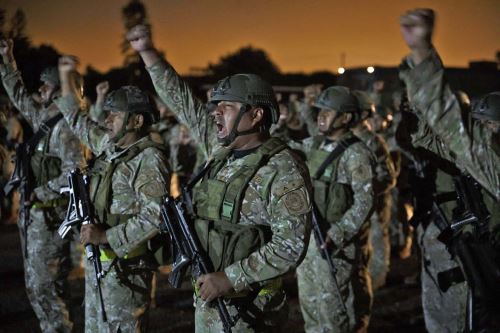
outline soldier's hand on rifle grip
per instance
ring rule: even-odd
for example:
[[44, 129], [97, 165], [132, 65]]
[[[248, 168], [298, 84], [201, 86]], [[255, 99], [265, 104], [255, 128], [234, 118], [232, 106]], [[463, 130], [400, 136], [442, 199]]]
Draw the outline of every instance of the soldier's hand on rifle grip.
[[197, 279], [196, 284], [199, 291], [200, 297], [205, 301], [209, 302], [219, 297], [222, 297], [227, 295], [234, 291], [233, 287], [231, 283], [224, 272], [216, 272], [213, 273], [202, 275]]
[[327, 249], [330, 254], [335, 248], [335, 245], [331, 238], [328, 236], [326, 236], [325, 241], [321, 246], [321, 249]]
[[101, 226], [90, 224], [82, 225], [80, 232], [80, 242], [85, 245], [86, 244], [100, 245], [104, 244], [108, 244], [108, 242], [105, 230], [100, 227]]
[[28, 207], [32, 206], [37, 200], [38, 202], [38, 199], [35, 193], [31, 193], [30, 197], [24, 202], [24, 205]]

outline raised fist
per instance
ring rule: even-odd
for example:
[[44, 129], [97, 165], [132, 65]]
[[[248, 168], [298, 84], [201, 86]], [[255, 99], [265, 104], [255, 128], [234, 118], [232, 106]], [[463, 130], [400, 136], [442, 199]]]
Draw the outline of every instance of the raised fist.
[[403, 37], [406, 43], [410, 49], [430, 48], [435, 16], [433, 9], [423, 9], [421, 8], [408, 11], [400, 17], [400, 26]]
[[0, 55], [3, 57], [8, 57], [12, 56], [13, 48], [13, 40], [11, 39], [1, 39], [0, 42]]
[[96, 87], [96, 91], [97, 95], [104, 96], [108, 93], [109, 89], [109, 82], [107, 81], [103, 81], [99, 83], [98, 83]]
[[63, 56], [59, 58], [58, 66], [59, 72], [61, 76], [66, 75], [71, 72], [75, 72], [77, 67], [79, 63], [78, 57], [67, 55], [67, 56]]
[[126, 38], [130, 43], [131, 47], [138, 52], [149, 50], [154, 48], [151, 37], [151, 31], [149, 26], [145, 25], [137, 25], [130, 30], [127, 34]]

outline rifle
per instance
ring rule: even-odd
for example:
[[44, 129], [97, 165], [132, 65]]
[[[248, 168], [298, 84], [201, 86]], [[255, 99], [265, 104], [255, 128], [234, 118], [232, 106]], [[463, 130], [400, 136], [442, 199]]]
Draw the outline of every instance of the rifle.
[[320, 216], [318, 211], [315, 205], [313, 205], [312, 223], [313, 231], [316, 243], [320, 252], [321, 256], [327, 263], [333, 280], [334, 286], [341, 302], [344, 311], [347, 312], [347, 309], [341, 293], [339, 285], [336, 276], [337, 270], [335, 266], [331, 257], [331, 254], [328, 248], [322, 248], [321, 246], [325, 243], [325, 239], [323, 235], [323, 229], [320, 224], [317, 217]]
[[[79, 225], [96, 224], [96, 220], [93, 211], [89, 195], [89, 179], [87, 175], [83, 175], [79, 168], [71, 171], [68, 176], [69, 192], [69, 204], [65, 219], [60, 226], [57, 233], [64, 239], [73, 228]], [[100, 251], [98, 246], [91, 244], [85, 244], [85, 248], [87, 260], [93, 264], [95, 273], [96, 283], [103, 321], [107, 321], [101, 286], [100, 282], [104, 275], [100, 258]]]
[[[175, 288], [179, 288], [181, 284], [187, 268], [191, 264], [193, 278], [196, 279], [202, 275], [214, 272], [213, 264], [202, 247], [191, 225], [189, 216], [193, 216], [192, 203], [187, 187], [183, 187], [181, 191], [181, 195], [177, 200], [168, 195], [164, 200], [161, 208], [162, 224], [160, 230], [169, 234], [173, 249], [174, 261], [172, 267], [172, 271], [169, 276], [169, 282]], [[236, 323], [230, 315], [222, 298], [218, 298], [212, 301], [217, 308], [220, 317], [223, 324], [224, 332], [228, 333], [232, 332], [232, 328]]]
[[31, 157], [37, 145], [43, 137], [47, 135], [52, 129], [64, 116], [60, 113], [58, 114], [40, 124], [38, 131], [26, 142], [20, 144], [16, 147], [16, 151], [14, 159], [15, 163], [15, 169], [9, 180], [3, 189], [6, 196], [10, 194], [14, 189], [19, 187], [20, 189], [21, 210], [23, 218], [21, 224], [23, 229], [22, 234], [22, 238], [24, 241], [24, 255], [26, 259], [28, 255], [27, 244], [27, 236], [28, 228], [31, 223], [30, 219], [31, 195], [34, 189], [34, 183], [33, 179], [34, 177], [30, 163]]
[[4, 194], [7, 196], [11, 194], [16, 188], [19, 188], [20, 196], [20, 209], [22, 213], [22, 218], [21, 222], [22, 230], [23, 250], [25, 258], [28, 258], [27, 237], [28, 228], [31, 223], [30, 216], [30, 209], [31, 207], [30, 198], [34, 188], [33, 185], [33, 176], [30, 164], [30, 158], [33, 152], [33, 146], [28, 143], [20, 143], [16, 148], [16, 151], [12, 161], [15, 163], [15, 168], [9, 180], [3, 188]]
[[434, 201], [432, 209], [437, 225], [441, 232], [437, 239], [446, 245], [451, 255], [458, 262], [459, 266], [438, 274], [438, 283], [441, 290], [445, 291], [454, 284], [466, 281], [470, 289], [467, 304], [467, 332], [475, 332], [480, 329], [493, 325], [490, 318], [490, 311], [498, 312], [498, 297], [500, 297], [500, 268], [493, 248], [490, 242], [488, 226], [490, 215], [484, 204], [480, 185], [468, 174], [467, 176], [454, 177], [456, 192], [457, 207], [454, 212], [454, 217], [450, 224], [447, 220], [437, 201]]

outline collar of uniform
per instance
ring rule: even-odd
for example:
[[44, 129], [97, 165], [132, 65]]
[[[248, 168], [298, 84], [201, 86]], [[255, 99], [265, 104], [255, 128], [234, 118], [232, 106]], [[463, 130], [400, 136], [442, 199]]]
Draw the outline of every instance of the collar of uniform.
[[354, 136], [354, 135], [351, 131], [347, 131], [346, 133], [336, 140], [331, 140], [326, 137], [325, 138], [323, 142], [321, 143], [320, 148], [321, 149], [328, 147], [333, 149], [337, 146], [340, 141]]
[[118, 148], [117, 146], [113, 145], [108, 152], [108, 157], [106, 158], [110, 161], [111, 161], [121, 156], [131, 149], [133, 147], [138, 144], [147, 140], [148, 140], [148, 136], [144, 136], [144, 137], [138, 140], [126, 147], [124, 147]]

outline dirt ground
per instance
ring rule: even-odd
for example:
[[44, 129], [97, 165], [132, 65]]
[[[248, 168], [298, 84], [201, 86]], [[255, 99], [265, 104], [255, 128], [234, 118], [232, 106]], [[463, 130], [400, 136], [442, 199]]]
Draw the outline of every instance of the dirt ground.
[[[386, 333], [399, 332], [411, 333], [416, 332], [425, 332], [421, 307], [420, 290], [418, 284], [409, 285], [404, 283], [404, 278], [417, 272], [419, 268], [416, 257], [414, 256], [407, 260], [393, 259], [387, 285], [375, 293], [372, 315], [369, 332], [382, 332]], [[0, 333], [39, 332], [38, 322], [31, 308], [25, 293], [21, 252], [17, 227], [13, 225], [0, 225]], [[159, 333], [185, 333], [194, 331], [193, 319], [192, 292], [189, 284], [185, 283], [181, 289], [174, 289], [168, 286], [166, 274], [158, 273], [157, 278], [156, 304], [150, 314], [150, 332]], [[71, 308], [73, 319], [75, 323], [76, 332], [83, 332], [83, 281], [81, 269], [75, 269], [71, 276]], [[296, 282], [293, 273], [284, 279], [290, 302], [290, 309], [289, 318], [284, 331], [291, 333], [303, 332], [303, 323], [298, 302]]]

